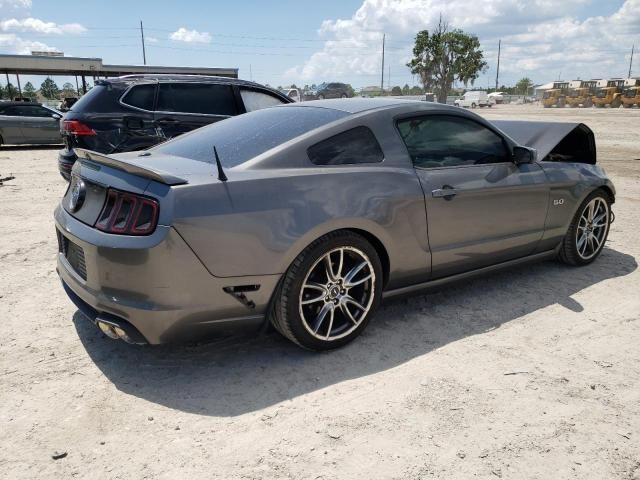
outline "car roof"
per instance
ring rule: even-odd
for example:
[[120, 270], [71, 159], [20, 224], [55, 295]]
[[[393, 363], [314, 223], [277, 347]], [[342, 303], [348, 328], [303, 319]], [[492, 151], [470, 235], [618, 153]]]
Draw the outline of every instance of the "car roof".
[[185, 75], [163, 74], [134, 74], [100, 80], [99, 83], [124, 83], [128, 84], [149, 81], [176, 81], [185, 82], [206, 83], [210, 82], [215, 83], [224, 83], [262, 88], [273, 89], [257, 83], [240, 79], [227, 77], [200, 75]]
[[421, 110], [450, 110], [460, 111], [457, 107], [426, 101], [394, 98], [348, 98], [346, 99], [331, 99], [307, 101], [280, 106], [276, 108], [307, 107], [325, 108], [342, 111], [347, 113], [354, 114], [366, 111], [392, 108], [396, 107], [399, 108], [414, 105]]
[[20, 106], [27, 105], [31, 105], [44, 106], [37, 102], [15, 101], [0, 101], [0, 108], [4, 107], [17, 105]]

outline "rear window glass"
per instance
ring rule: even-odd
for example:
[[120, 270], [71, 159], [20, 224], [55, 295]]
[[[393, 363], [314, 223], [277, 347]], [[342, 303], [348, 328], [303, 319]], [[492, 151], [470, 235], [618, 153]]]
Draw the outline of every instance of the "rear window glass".
[[123, 97], [122, 102], [128, 105], [150, 111], [153, 110], [155, 91], [155, 84], [147, 84], [135, 86]]
[[151, 151], [215, 164], [213, 149], [215, 145], [223, 165], [230, 168], [236, 166], [313, 129], [347, 116], [347, 112], [315, 107], [273, 107], [245, 114], [212, 124], [189, 133], [155, 147]]
[[159, 85], [159, 89], [157, 111], [191, 113], [217, 115], [237, 115], [238, 111], [233, 90], [231, 85], [213, 84], [194, 84], [167, 83]]
[[71, 111], [80, 113], [85, 112], [90, 112], [94, 113], [101, 112], [111, 112], [121, 110], [122, 107], [117, 103], [127, 85], [123, 84], [114, 85], [110, 83], [96, 85], [79, 99], [72, 107]]
[[253, 90], [241, 89], [240, 93], [247, 112], [282, 104], [285, 103], [281, 99], [269, 94]]
[[341, 133], [327, 139], [312, 146], [308, 150], [308, 154], [311, 161], [317, 165], [335, 165], [369, 163], [375, 163], [383, 161], [384, 156], [380, 146], [371, 130], [366, 127], [357, 127]]

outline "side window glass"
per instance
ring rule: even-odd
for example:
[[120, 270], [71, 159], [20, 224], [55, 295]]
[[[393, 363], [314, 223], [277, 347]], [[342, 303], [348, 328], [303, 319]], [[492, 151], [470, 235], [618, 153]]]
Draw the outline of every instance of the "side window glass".
[[425, 117], [406, 119], [398, 122], [398, 127], [415, 167], [426, 168], [450, 167], [483, 164], [500, 163], [510, 161], [510, 156], [502, 138], [491, 130], [474, 121], [458, 117], [433, 115]]
[[161, 83], [159, 89], [157, 111], [230, 116], [235, 115], [238, 113], [233, 92], [231, 85], [213, 84]]
[[368, 127], [357, 127], [336, 135], [309, 147], [308, 154], [311, 162], [317, 165], [335, 165], [369, 163], [375, 163], [383, 161], [384, 156], [380, 146], [374, 135]]
[[6, 107], [1, 113], [2, 115], [11, 116], [18, 116], [19, 114], [18, 108], [14, 106], [10, 107]]
[[53, 113], [52, 111], [48, 110], [47, 109], [40, 106], [28, 106], [30, 107], [26, 107], [26, 111], [25, 115], [35, 117], [52, 117]]
[[142, 109], [152, 111], [153, 107], [155, 92], [155, 84], [145, 84], [143, 85], [139, 85], [132, 87], [122, 100], [122, 102], [128, 105]]
[[284, 103], [283, 101], [274, 96], [262, 92], [251, 90], [241, 89], [240, 93], [247, 112], [261, 109]]

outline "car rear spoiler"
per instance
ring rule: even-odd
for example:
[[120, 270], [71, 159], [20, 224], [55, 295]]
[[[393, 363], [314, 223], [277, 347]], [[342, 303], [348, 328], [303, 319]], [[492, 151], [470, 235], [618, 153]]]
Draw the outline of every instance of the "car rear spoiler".
[[144, 178], [168, 185], [177, 185], [188, 184], [187, 180], [160, 170], [143, 167], [120, 160], [108, 155], [84, 149], [76, 148], [75, 151], [80, 161], [85, 160], [104, 165]]

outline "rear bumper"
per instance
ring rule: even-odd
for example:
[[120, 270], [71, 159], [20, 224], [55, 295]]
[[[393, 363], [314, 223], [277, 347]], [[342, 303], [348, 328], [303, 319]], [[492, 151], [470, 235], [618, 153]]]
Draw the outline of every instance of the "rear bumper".
[[[165, 227], [153, 245], [149, 245], [149, 238], [137, 238], [104, 234], [79, 222], [59, 207], [54, 215], [58, 232], [82, 249], [84, 268], [81, 272], [76, 271], [63, 252], [58, 253], [57, 270], [67, 294], [83, 313], [94, 321], [101, 318], [130, 329], [130, 336], [139, 335], [137, 343], [157, 344], [189, 340], [211, 336], [228, 336], [259, 331], [264, 325], [271, 295], [280, 279], [280, 275], [222, 278], [212, 276], [204, 267], [178, 233], [173, 228]], [[259, 284], [259, 289], [245, 293], [252, 307], [225, 292], [225, 288]]]
[[59, 151], [58, 156], [58, 166], [60, 174], [68, 181], [70, 180], [71, 170], [77, 158], [75, 151], [71, 149], [64, 148]]

